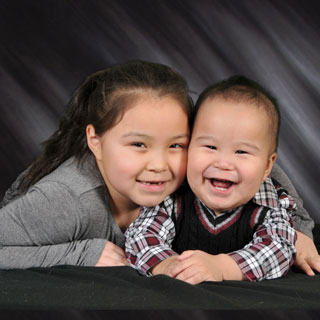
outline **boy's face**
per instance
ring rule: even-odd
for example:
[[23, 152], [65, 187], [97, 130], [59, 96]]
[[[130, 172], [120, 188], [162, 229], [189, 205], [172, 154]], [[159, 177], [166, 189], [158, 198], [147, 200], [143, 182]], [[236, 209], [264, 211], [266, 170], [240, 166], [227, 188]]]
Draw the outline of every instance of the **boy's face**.
[[217, 214], [237, 207], [249, 201], [258, 190], [262, 182], [268, 175], [276, 158], [276, 153], [272, 153], [272, 144], [273, 138], [270, 131], [269, 120], [265, 110], [254, 105], [243, 102], [237, 102], [220, 98], [208, 98], [203, 103], [197, 115], [188, 152], [188, 159], [187, 176], [190, 186], [195, 194], [211, 209]]

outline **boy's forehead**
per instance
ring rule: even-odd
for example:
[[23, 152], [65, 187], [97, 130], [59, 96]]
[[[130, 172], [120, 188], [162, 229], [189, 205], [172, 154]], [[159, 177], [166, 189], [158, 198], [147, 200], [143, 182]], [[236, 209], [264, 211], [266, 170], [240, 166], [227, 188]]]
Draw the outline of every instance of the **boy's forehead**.
[[267, 117], [262, 117], [268, 121], [269, 115], [266, 110], [259, 102], [248, 100], [238, 99], [238, 100], [231, 98], [224, 98], [219, 96], [217, 97], [208, 97], [201, 105], [198, 110], [195, 121], [199, 118], [198, 115], [201, 115], [200, 119], [206, 120], [210, 119], [210, 113], [212, 117], [213, 116], [217, 116], [225, 114], [227, 115], [230, 114], [232, 115], [234, 112], [240, 117], [245, 117], [249, 114], [263, 114]]
[[[233, 99], [224, 99], [220, 97], [216, 98], [206, 99], [201, 106], [198, 111], [197, 118], [196, 116], [194, 129], [201, 129], [204, 125], [208, 129], [213, 129], [214, 131], [214, 126], [220, 123], [232, 123], [236, 125], [244, 122], [253, 124], [259, 123], [261, 129], [266, 125], [269, 131], [270, 124], [270, 120], [265, 108], [261, 108], [258, 104], [255, 104], [249, 101], [236, 101]], [[254, 122], [248, 122], [248, 119], [254, 119]]]
[[230, 131], [234, 131], [234, 128], [239, 127], [239, 133], [245, 132], [254, 128], [259, 135], [263, 133], [266, 138], [264, 146], [269, 148], [269, 143], [272, 148], [274, 138], [272, 130], [272, 125], [270, 118], [265, 109], [258, 104], [251, 101], [235, 101], [235, 99], [226, 99], [218, 97], [209, 98], [204, 101], [198, 111], [198, 114], [195, 120], [192, 137], [196, 139], [196, 136], [203, 135], [207, 136], [216, 133], [216, 128], [223, 128], [223, 132]]

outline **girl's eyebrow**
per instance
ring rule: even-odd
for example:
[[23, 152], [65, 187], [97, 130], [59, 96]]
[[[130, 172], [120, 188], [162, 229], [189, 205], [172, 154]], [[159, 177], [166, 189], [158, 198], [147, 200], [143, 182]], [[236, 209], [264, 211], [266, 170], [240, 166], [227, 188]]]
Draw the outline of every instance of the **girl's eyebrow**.
[[131, 131], [127, 133], [122, 136], [121, 137], [121, 138], [132, 137], [132, 136], [137, 137], [148, 137], [148, 135], [137, 131]]
[[[127, 133], [122, 136], [121, 137], [121, 138], [132, 137], [142, 137], [146, 138], [150, 137], [150, 136], [144, 133], [136, 131], [132, 131]], [[182, 133], [184, 134], [175, 135], [177, 136], [172, 137], [172, 139], [187, 138], [191, 137], [190, 136], [189, 134]]]

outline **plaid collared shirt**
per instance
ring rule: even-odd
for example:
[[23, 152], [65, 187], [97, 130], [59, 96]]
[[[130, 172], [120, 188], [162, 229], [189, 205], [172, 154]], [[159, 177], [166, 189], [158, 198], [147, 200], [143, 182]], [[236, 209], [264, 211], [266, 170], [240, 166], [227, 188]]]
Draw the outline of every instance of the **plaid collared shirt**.
[[[295, 256], [295, 247], [296, 235], [292, 225], [290, 211], [295, 210], [296, 206], [293, 199], [284, 192], [277, 193], [282, 186], [275, 187], [268, 177], [252, 200], [259, 206], [268, 208], [262, 223], [257, 225], [259, 220], [257, 214], [254, 218], [255, 232], [251, 242], [241, 249], [228, 254], [236, 261], [243, 274], [251, 281], [259, 281], [265, 279], [274, 279], [282, 276], [289, 270]], [[164, 259], [177, 254], [171, 247], [176, 232], [174, 219], [183, 213], [179, 204], [181, 199], [169, 195], [161, 204], [154, 207], [142, 207], [138, 218], [130, 225], [125, 234], [126, 238], [126, 254], [130, 264], [141, 273], [147, 275], [151, 275], [150, 269]], [[237, 221], [236, 215], [241, 213], [242, 206], [221, 214], [219, 224], [214, 226], [209, 224], [204, 213], [198, 217], [210, 233], [219, 233], [219, 228], [222, 229]], [[198, 199], [195, 204], [201, 212], [203, 206], [215, 218], [215, 214]], [[221, 215], [226, 218], [221, 220]]]

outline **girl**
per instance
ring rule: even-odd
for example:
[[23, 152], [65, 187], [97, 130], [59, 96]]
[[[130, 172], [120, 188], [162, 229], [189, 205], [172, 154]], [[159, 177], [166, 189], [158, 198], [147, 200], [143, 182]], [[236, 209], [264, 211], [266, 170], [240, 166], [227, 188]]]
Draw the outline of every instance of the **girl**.
[[185, 80], [175, 71], [164, 65], [139, 61], [133, 61], [106, 69], [89, 76], [77, 90], [69, 103], [67, 111], [60, 123], [59, 128], [45, 144], [45, 150], [39, 157], [17, 180], [6, 194], [2, 203], [0, 231], [1, 252], [0, 257], [0, 269], [37, 267], [45, 267], [62, 264], [90, 266], [128, 265], [123, 251], [124, 241], [123, 232], [138, 215], [140, 206], [154, 206], [162, 202], [164, 198], [176, 190], [184, 180], [185, 175], [189, 137], [189, 122], [191, 118], [192, 106]]

